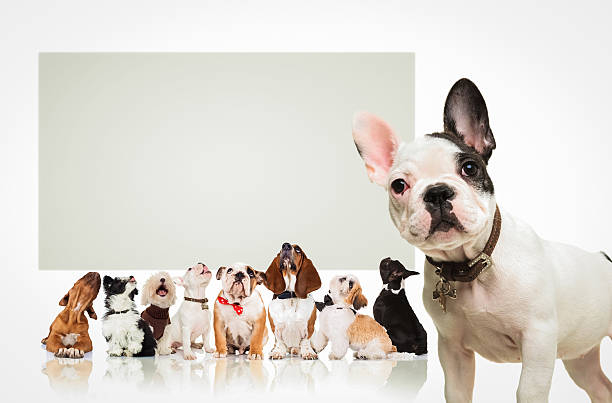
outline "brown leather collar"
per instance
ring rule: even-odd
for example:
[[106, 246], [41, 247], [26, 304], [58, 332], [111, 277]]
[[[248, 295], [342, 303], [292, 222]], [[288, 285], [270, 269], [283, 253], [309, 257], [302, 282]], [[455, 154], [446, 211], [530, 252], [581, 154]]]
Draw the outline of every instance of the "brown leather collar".
[[184, 300], [193, 302], [200, 303], [203, 310], [207, 310], [208, 309], [208, 305], [207, 304], [208, 300], [207, 298], [199, 299], [187, 297], [185, 295]]
[[475, 258], [469, 261], [459, 262], [436, 262], [430, 256], [426, 256], [429, 263], [436, 267], [436, 274], [447, 281], [471, 282], [477, 278], [480, 273], [492, 265], [491, 255], [499, 238], [501, 230], [501, 215], [497, 204], [493, 222], [493, 226], [488, 240], [483, 251]]

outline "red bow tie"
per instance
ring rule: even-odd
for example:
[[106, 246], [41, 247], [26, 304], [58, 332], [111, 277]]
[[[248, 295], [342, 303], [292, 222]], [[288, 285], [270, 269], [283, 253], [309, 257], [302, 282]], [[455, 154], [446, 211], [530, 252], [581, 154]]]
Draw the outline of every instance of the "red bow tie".
[[224, 305], [228, 305], [232, 306], [237, 315], [241, 315], [243, 312], [243, 307], [238, 303], [228, 303], [230, 302], [226, 299], [220, 296], [218, 296], [217, 301], [218, 299], [218, 302]]

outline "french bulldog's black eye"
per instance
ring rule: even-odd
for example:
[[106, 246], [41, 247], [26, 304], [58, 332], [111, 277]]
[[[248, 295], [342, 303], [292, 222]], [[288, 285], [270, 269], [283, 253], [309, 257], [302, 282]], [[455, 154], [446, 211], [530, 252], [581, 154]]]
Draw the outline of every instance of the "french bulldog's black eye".
[[250, 277], [254, 277], [254, 273], [253, 271], [249, 269], [248, 271], [247, 269], [247, 273]]
[[299, 247], [297, 247], [293, 250], [295, 250], [295, 252], [299, 254], [300, 252], [301, 254], [301, 251]]
[[227, 274], [231, 273], [233, 269], [232, 268], [228, 268], [226, 272]]
[[391, 183], [391, 187], [394, 193], [399, 195], [403, 194], [408, 187], [408, 184], [402, 179], [396, 179]]
[[463, 163], [461, 172], [463, 176], [470, 177], [472, 177], [478, 174], [479, 170], [478, 165], [473, 161], [467, 161]]
[[192, 270], [191, 266], [189, 269], [188, 267], [188, 271], [191, 271]]

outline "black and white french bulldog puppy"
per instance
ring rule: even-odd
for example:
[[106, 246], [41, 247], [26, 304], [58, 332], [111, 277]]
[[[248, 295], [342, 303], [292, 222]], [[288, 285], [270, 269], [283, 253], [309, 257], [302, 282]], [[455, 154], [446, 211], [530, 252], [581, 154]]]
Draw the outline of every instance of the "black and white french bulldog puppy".
[[402, 143], [383, 120], [368, 113], [356, 113], [353, 124], [353, 137], [371, 180], [388, 190], [390, 215], [401, 236], [426, 254], [423, 301], [438, 330], [439, 357], [445, 374], [445, 397], [450, 402], [471, 402], [475, 375], [474, 351], [494, 362], [521, 362], [522, 368], [517, 393], [518, 402], [544, 402], [548, 400], [555, 360], [562, 359], [570, 377], [596, 402], [612, 402], [612, 384], [602, 371], [599, 358], [601, 339], [612, 334], [612, 262], [602, 253], [589, 253], [575, 247], [541, 239], [528, 225], [497, 206], [493, 183], [487, 171], [487, 165], [496, 145], [484, 99], [475, 84], [467, 79], [461, 79], [453, 85], [447, 97], [444, 109], [444, 131], [423, 136], [410, 143]]
[[106, 295], [105, 300], [105, 306], [107, 310], [102, 320], [102, 330], [109, 347], [108, 352], [109, 356], [133, 356], [137, 357], [154, 356], [157, 345], [150, 325], [142, 319], [134, 301], [134, 296], [138, 294], [135, 277], [117, 277], [103, 276], [103, 287]]
[[427, 334], [409, 303], [404, 288], [404, 280], [410, 276], [420, 274], [417, 272], [408, 270], [398, 261], [388, 257], [381, 261], [379, 267], [380, 273], [384, 286], [376, 300], [373, 307], [373, 313], [375, 320], [385, 328], [398, 352], [414, 353], [420, 355], [427, 353]]

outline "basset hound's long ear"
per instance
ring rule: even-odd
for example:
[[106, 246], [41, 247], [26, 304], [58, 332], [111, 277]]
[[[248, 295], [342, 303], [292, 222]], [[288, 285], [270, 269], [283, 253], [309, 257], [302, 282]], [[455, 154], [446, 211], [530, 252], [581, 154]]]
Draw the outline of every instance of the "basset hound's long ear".
[[65, 293], [67, 294], [61, 299], [60, 298], [59, 305], [62, 306], [66, 306], [68, 304], [69, 298], [69, 293]]
[[360, 285], [355, 285], [346, 298], [346, 302], [353, 305], [354, 309], [358, 310], [366, 306], [368, 302], [366, 298], [362, 293], [362, 289]]
[[275, 294], [279, 294], [285, 291], [286, 286], [284, 278], [283, 278], [280, 266], [280, 252], [274, 259], [265, 273], [265, 281], [264, 283], [267, 288]]
[[298, 298], [306, 298], [308, 294], [320, 288], [321, 286], [321, 280], [311, 260], [304, 255], [303, 257], [303, 261], [297, 275], [295, 287], [295, 293]]

